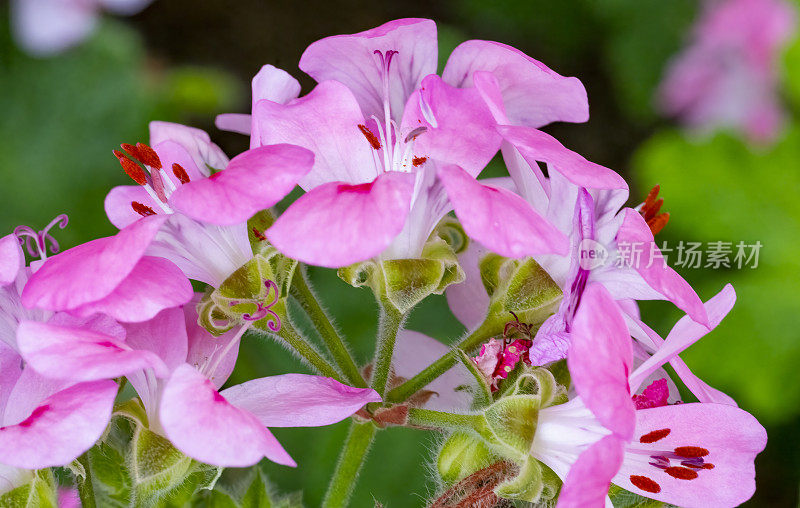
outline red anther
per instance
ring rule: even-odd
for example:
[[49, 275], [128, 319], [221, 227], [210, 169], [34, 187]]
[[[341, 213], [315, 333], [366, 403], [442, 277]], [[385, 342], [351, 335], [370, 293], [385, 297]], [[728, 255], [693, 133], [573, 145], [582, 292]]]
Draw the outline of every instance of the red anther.
[[141, 157], [138, 149], [133, 145], [127, 143], [123, 143], [119, 146], [131, 157], [137, 160], [141, 161]]
[[134, 211], [140, 215], [144, 217], [157, 214], [151, 207], [138, 202], [134, 201], [131, 202], [131, 206]]
[[635, 475], [630, 475], [629, 479], [634, 486], [646, 492], [655, 494], [660, 492], [661, 488], [659, 484], [653, 480], [645, 476]]
[[177, 163], [173, 163], [172, 168], [173, 174], [177, 177], [181, 184], [189, 183], [190, 179], [186, 171], [181, 165]]
[[663, 199], [656, 199], [660, 190], [660, 186], [656, 185], [648, 194], [639, 211], [640, 215], [644, 218], [654, 236], [665, 227], [669, 219], [669, 213], [659, 213], [664, 201]]
[[412, 159], [412, 163], [414, 167], [418, 167], [425, 163], [427, 161], [427, 157], [413, 157]]
[[660, 185], [655, 185], [648, 194], [642, 207], [642, 210], [648, 209], [653, 206], [660, 191]]
[[653, 443], [662, 439], [669, 435], [671, 430], [667, 428], [652, 431], [640, 437], [640, 443], [644, 443], [646, 444]]
[[267, 239], [266, 238], [263, 233], [258, 230], [258, 229], [254, 227], [253, 226], [252, 231], [255, 237], [260, 241], [264, 241]]
[[368, 128], [364, 124], [359, 124], [358, 127], [370, 144], [375, 150], [380, 150], [382, 145], [381, 145], [380, 141], [376, 135]]
[[137, 143], [136, 147], [138, 154], [137, 158], [146, 165], [151, 167], [155, 169], [162, 169], [162, 164], [159, 157], [155, 151], [149, 146], [143, 143]]
[[698, 478], [698, 473], [691, 469], [685, 467], [679, 466], [673, 466], [665, 469], [664, 471], [668, 474], [674, 478], [678, 479], [687, 480], [692, 480]]
[[679, 456], [685, 458], [694, 458], [707, 456], [710, 453], [707, 449], [695, 446], [682, 446], [674, 449], [674, 453]]
[[133, 161], [120, 151], [114, 149], [113, 153], [118, 159], [125, 173], [135, 181], [138, 185], [147, 185], [147, 177], [144, 171], [137, 163]]
[[670, 213], [663, 213], [658, 215], [647, 221], [647, 224], [651, 231], [653, 235], [657, 234], [665, 227], [668, 222], [670, 217]]
[[705, 463], [702, 465], [702, 469], [711, 470], [709, 469], [714, 469], [715, 465], [711, 463]]

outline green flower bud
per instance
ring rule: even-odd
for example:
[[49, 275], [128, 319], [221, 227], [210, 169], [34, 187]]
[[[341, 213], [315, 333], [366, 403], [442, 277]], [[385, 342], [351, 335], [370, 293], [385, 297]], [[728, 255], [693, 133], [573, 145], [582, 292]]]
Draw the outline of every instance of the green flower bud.
[[555, 312], [562, 297], [561, 290], [545, 271], [531, 258], [517, 259], [510, 259], [491, 253], [482, 258], [479, 266], [482, 280], [490, 299], [487, 320], [492, 326], [489, 331], [496, 335], [502, 334], [512, 312], [523, 322], [534, 325], [533, 332], [548, 317]]

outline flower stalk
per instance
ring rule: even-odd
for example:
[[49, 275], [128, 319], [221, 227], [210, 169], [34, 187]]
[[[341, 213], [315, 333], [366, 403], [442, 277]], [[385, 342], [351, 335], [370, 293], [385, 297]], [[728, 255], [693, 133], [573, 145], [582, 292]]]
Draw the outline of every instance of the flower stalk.
[[358, 387], [366, 387], [367, 385], [352, 356], [328, 315], [320, 304], [310, 285], [306, 275], [301, 270], [297, 270], [295, 274], [290, 288], [291, 294], [297, 301], [309, 317], [312, 323], [338, 367], [343, 373], [348, 383]]
[[391, 363], [398, 333], [405, 319], [406, 315], [388, 302], [379, 299], [381, 310], [379, 322], [378, 338], [373, 365], [373, 372], [370, 387], [383, 396], [385, 392], [391, 368]]
[[414, 394], [453, 367], [458, 360], [458, 350], [467, 351], [473, 350], [493, 335], [497, 325], [492, 319], [488, 319], [475, 330], [460, 342], [451, 350], [410, 379], [389, 391], [385, 398], [387, 402], [396, 403], [405, 401]]
[[322, 503], [323, 508], [338, 508], [346, 506], [355, 486], [357, 476], [366, 458], [367, 454], [375, 435], [377, 428], [372, 422], [363, 422], [353, 421], [350, 428], [337, 465]]

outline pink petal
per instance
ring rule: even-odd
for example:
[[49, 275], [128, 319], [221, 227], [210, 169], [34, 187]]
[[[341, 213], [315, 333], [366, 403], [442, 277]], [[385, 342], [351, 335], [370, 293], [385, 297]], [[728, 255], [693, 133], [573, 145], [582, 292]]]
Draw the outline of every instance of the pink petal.
[[301, 178], [311, 170], [314, 159], [313, 153], [301, 147], [283, 144], [266, 146], [249, 150], [232, 159], [227, 168], [210, 177], [182, 185], [171, 196], [170, 203], [178, 210], [198, 221], [220, 225], [233, 225], [244, 222], [260, 210], [273, 206], [290, 192]]
[[[623, 466], [613, 481], [622, 488], [672, 505], [685, 506], [737, 506], [751, 497], [755, 489], [754, 458], [765, 447], [767, 440], [766, 432], [754, 417], [742, 410], [729, 405], [702, 403], [689, 403], [642, 410], [636, 412], [636, 426], [633, 443], [629, 444]], [[684, 447], [701, 448], [709, 453], [701, 457], [703, 461], [714, 465], [712, 469], [692, 468], [698, 476], [693, 479], [675, 479], [664, 470], [649, 465], [647, 460], [641, 460], [650, 456], [666, 456], [670, 458], [670, 467], [681, 467], [682, 458], [675, 456], [675, 450]], [[631, 475], [646, 477], [658, 484], [661, 492], [645, 492], [631, 482]], [[670, 430], [665, 436], [651, 443], [643, 443], [641, 438], [656, 431], [663, 435], [666, 429]]]
[[133, 270], [163, 223], [169, 217], [165, 215], [155, 215], [142, 218], [121, 231], [115, 236], [100, 238], [78, 246], [49, 258], [29, 280], [22, 294], [22, 303], [29, 308], [37, 307], [49, 310], [69, 310], [104, 298], [114, 291]]
[[[259, 100], [266, 99], [277, 103], [284, 104], [298, 97], [301, 90], [299, 82], [285, 71], [268, 64], [263, 66], [252, 80], [252, 97], [251, 112]], [[249, 135], [251, 131], [251, 114], [224, 114], [217, 116], [215, 124], [219, 129], [231, 131]]]
[[[17, 351], [4, 342], [0, 341], [0, 408], [5, 408], [7, 400], [23, 371], [23, 361]], [[2, 422], [2, 415], [0, 415], [0, 425]]]
[[367, 388], [357, 388], [345, 385], [331, 378], [301, 374], [286, 374], [251, 380], [224, 390], [220, 393], [232, 404], [255, 415], [265, 427], [308, 427], [329, 425], [340, 421], [350, 416], [369, 402], [380, 402], [381, 398], [374, 390]]
[[470, 236], [494, 252], [504, 256], [518, 258], [531, 255], [549, 253], [567, 254], [569, 241], [567, 237], [551, 225], [524, 200], [509, 190], [482, 185], [463, 170], [453, 165], [440, 166], [438, 174], [445, 186], [450, 200], [463, 227]]
[[[227, 166], [228, 158], [216, 144], [212, 143], [207, 133], [202, 130], [174, 123], [154, 121], [149, 124], [151, 146], [158, 151], [160, 158], [162, 154], [156, 146], [166, 142], [172, 142], [182, 147], [191, 158], [196, 166], [202, 174], [207, 175], [211, 173], [207, 168], [223, 169]], [[170, 172], [171, 162], [169, 155], [164, 162], [170, 163], [164, 166], [166, 171]], [[185, 167], [186, 171], [190, 169]]]
[[540, 127], [555, 121], [584, 122], [589, 118], [587, 94], [582, 84], [577, 78], [560, 76], [542, 63], [507, 45], [495, 42], [478, 40], [470, 40], [459, 45], [449, 57], [442, 76], [447, 83], [459, 87], [472, 87], [472, 74], [477, 71], [489, 71], [495, 76], [500, 86], [505, 106], [512, 124], [534, 127]]
[[558, 496], [557, 508], [578, 508], [599, 507], [607, 505], [606, 499], [611, 480], [619, 470], [623, 460], [624, 441], [613, 435], [604, 437], [592, 445], [578, 457], [577, 461], [571, 467]]
[[[188, 352], [188, 342], [184, 308], [170, 308], [162, 311], [153, 318], [147, 321], [138, 323], [130, 323], [125, 326], [127, 334], [126, 344], [135, 350], [152, 352], [164, 363], [169, 372], [175, 369], [186, 361]], [[186, 312], [193, 312], [196, 327], [197, 314], [194, 308], [194, 301], [185, 307]]]
[[631, 247], [631, 253], [635, 247], [637, 254], [641, 253], [638, 260], [631, 260], [633, 267], [645, 280], [650, 286], [685, 312], [695, 321], [706, 326], [710, 323], [702, 302], [697, 294], [689, 284], [676, 272], [664, 262], [662, 254], [655, 243], [651, 232], [643, 217], [635, 210], [628, 208], [624, 210], [624, 221], [617, 234], [616, 240], [618, 244], [626, 244]]
[[311, 150], [315, 156], [313, 170], [300, 181], [300, 186], [308, 190], [327, 182], [338, 181], [354, 184], [370, 182], [377, 176], [377, 172], [372, 147], [357, 126], [366, 124], [351, 91], [340, 82], [327, 81], [319, 84], [310, 94], [284, 105], [267, 100], [259, 101], [253, 111], [254, 116], [251, 146], [259, 146], [286, 143], [297, 145]]
[[25, 259], [18, 238], [13, 233], [0, 238], [0, 288], [15, 282], [15, 281], [20, 270], [24, 269], [25, 263]]
[[113, 337], [83, 329], [59, 326], [33, 321], [23, 321], [18, 328], [17, 339], [21, 355], [37, 372], [55, 379], [67, 379], [75, 381], [89, 381], [119, 377], [146, 368], [153, 368], [159, 376], [166, 376], [168, 372], [164, 363], [156, 354], [145, 350], [134, 350], [123, 342]]
[[628, 377], [632, 363], [632, 347], [627, 325], [618, 307], [605, 288], [597, 284], [589, 284], [583, 293], [571, 330], [571, 343], [568, 354], [568, 367], [578, 394], [587, 406], [603, 425], [620, 437], [628, 440], [632, 434], [635, 422], [635, 409], [628, 386]]
[[448, 287], [445, 292], [449, 307], [457, 319], [469, 330], [474, 329], [484, 321], [488, 310], [489, 298], [481, 277], [479, 265], [481, 258], [488, 253], [488, 249], [475, 240], [471, 240], [467, 249], [458, 256], [459, 264], [465, 272], [466, 277], [463, 282]]
[[674, 357], [718, 326], [721, 321], [731, 310], [736, 300], [736, 294], [732, 286], [728, 284], [704, 305], [704, 313], [708, 318], [708, 326], [697, 323], [688, 315], [683, 317], [672, 329], [663, 343], [658, 345], [656, 352], [633, 372], [630, 379], [631, 390], [635, 391], [646, 377], [653, 371]]
[[416, 139], [414, 146], [414, 155], [427, 157], [434, 160], [458, 165], [475, 177], [484, 168], [500, 148], [501, 138], [495, 129], [495, 120], [480, 95], [475, 89], [461, 89], [450, 86], [438, 76], [430, 75], [423, 80], [421, 88], [412, 94], [405, 109], [402, 122], [404, 132], [421, 126], [428, 129]]
[[85, 304], [70, 311], [79, 316], [86, 317], [96, 313], [104, 313], [121, 322], [139, 322], [151, 319], [162, 310], [183, 305], [191, 298], [193, 293], [191, 283], [177, 266], [168, 260], [158, 257], [144, 256], [125, 279], [107, 296], [97, 301]]
[[[392, 362], [392, 367], [396, 375], [408, 379], [419, 373], [433, 362], [450, 351], [448, 346], [422, 333], [406, 329], [399, 332]], [[457, 364], [423, 388], [435, 393], [422, 407], [443, 411], [469, 411], [473, 398], [466, 390], [457, 390], [459, 386], [469, 385], [472, 381], [471, 376], [464, 366]]]
[[0, 463], [28, 469], [36, 469], [68, 464], [93, 445], [100, 437], [109, 421], [118, 386], [112, 381], [98, 381], [78, 384], [57, 393], [46, 399], [23, 420], [0, 428]]
[[335, 80], [344, 84], [352, 90], [366, 118], [372, 115], [384, 119], [383, 96], [383, 74], [375, 50], [386, 54], [388, 50], [398, 52], [392, 57], [389, 72], [389, 101], [394, 120], [398, 122], [410, 93], [417, 89], [425, 76], [436, 72], [438, 55], [436, 25], [432, 20], [407, 18], [391, 21], [373, 29], [355, 34], [328, 37], [311, 44], [302, 55], [299, 67], [317, 81]]
[[157, 213], [161, 209], [159, 205], [147, 192], [143, 187], [137, 185], [135, 186], [119, 186], [112, 188], [105, 199], [104, 206], [107, 217], [112, 224], [119, 229], [123, 229], [143, 217], [133, 209], [132, 203], [137, 202], [149, 207]]
[[[207, 374], [215, 388], [219, 389], [227, 380], [233, 371], [238, 357], [239, 350], [240, 330], [235, 328], [218, 336], [214, 336], [198, 323], [198, 316], [196, 310], [196, 305], [186, 305], [184, 309], [185, 326], [188, 338], [188, 352], [186, 356], [186, 362], [192, 365], [210, 365], [214, 367], [209, 369], [204, 368], [204, 372]], [[235, 340], [237, 344], [230, 344]]]
[[234, 132], [239, 134], [250, 135], [251, 129], [252, 116], [250, 114], [230, 113], [226, 113], [220, 114], [215, 118], [215, 126], [222, 131]]
[[297, 466], [265, 426], [252, 414], [231, 404], [217, 392], [211, 382], [190, 365], [184, 364], [176, 369], [165, 386], [160, 407], [160, 420], [167, 437], [173, 445], [187, 455], [205, 463], [226, 467], [245, 467], [253, 465], [265, 456], [274, 462], [285, 465]]
[[289, 207], [266, 233], [267, 238], [279, 250], [291, 258], [310, 264], [328, 267], [340, 267], [371, 258], [381, 253], [402, 230], [409, 212], [415, 176], [409, 173], [390, 172], [381, 175], [370, 183], [355, 185], [333, 182], [322, 185], [305, 194]]
[[498, 130], [503, 136], [507, 140], [515, 146], [530, 165], [534, 166], [538, 161], [547, 163], [574, 184], [589, 189], [628, 189], [627, 184], [621, 176], [612, 170], [587, 160], [579, 154], [564, 147], [558, 140], [542, 131], [533, 128], [510, 126], [498, 126]]

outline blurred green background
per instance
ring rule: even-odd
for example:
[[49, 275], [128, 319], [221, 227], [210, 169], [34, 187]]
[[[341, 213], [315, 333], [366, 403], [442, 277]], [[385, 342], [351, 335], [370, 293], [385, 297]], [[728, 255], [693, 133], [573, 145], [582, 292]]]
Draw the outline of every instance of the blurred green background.
[[[682, 270], [706, 300], [730, 280], [738, 292], [738, 303], [723, 325], [684, 354], [688, 364], [711, 384], [731, 394], [769, 429], [769, 445], [757, 460], [758, 491], [748, 506], [797, 506], [800, 483], [800, 321], [800, 199], [800, 44], [796, 43], [786, 52], [784, 94], [791, 118], [786, 134], [772, 147], [754, 150], [728, 132], [697, 141], [654, 113], [652, 98], [667, 59], [680, 49], [699, 5], [690, 0], [495, 0], [373, 2], [310, 0], [303, 2], [159, 0], [130, 19], [106, 19], [86, 43], [55, 58], [36, 60], [16, 50], [9, 33], [7, 8], [0, 8], [0, 232], [7, 233], [18, 223], [40, 228], [58, 213], [68, 212], [72, 224], [55, 235], [64, 247], [115, 232], [103, 214], [102, 200], [109, 187], [126, 181], [110, 151], [121, 142], [147, 141], [147, 122], [156, 119], [178, 121], [206, 129], [231, 157], [246, 148], [246, 138], [213, 129], [216, 113], [248, 110], [250, 77], [266, 62], [284, 68], [299, 79], [307, 92], [314, 83], [296, 67], [306, 45], [327, 35], [360, 31], [398, 17], [429, 17], [438, 21], [442, 62], [457, 43], [470, 38], [492, 39], [514, 45], [562, 73], [579, 77], [588, 90], [592, 119], [584, 125], [558, 124], [546, 129], [585, 157], [623, 173], [632, 185], [632, 205], [641, 201], [648, 189], [658, 182], [672, 219], [659, 239], [670, 241], [759, 241], [763, 244], [758, 269]], [[356, 491], [352, 506], [372, 506], [376, 500], [390, 507], [422, 506], [436, 487], [427, 473], [436, 436], [408, 429], [393, 429], [379, 434]], [[301, 466], [294, 470], [264, 463], [264, 469], [281, 492], [303, 491], [307, 506], [318, 506], [347, 427], [346, 422], [329, 428], [279, 429], [274, 432]], [[376, 326], [375, 306], [370, 293], [349, 288], [329, 270], [311, 271], [323, 299], [344, 331], [361, 363], [370, 359]], [[304, 370], [289, 353], [264, 339], [246, 342], [232, 383], [258, 376]], [[433, 297], [413, 313], [408, 326], [451, 343], [463, 330], [450, 314], [443, 297]], [[648, 320], [665, 333], [679, 316], [668, 305], [657, 303], [642, 306]]]

